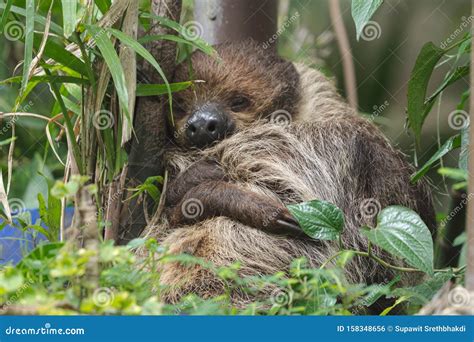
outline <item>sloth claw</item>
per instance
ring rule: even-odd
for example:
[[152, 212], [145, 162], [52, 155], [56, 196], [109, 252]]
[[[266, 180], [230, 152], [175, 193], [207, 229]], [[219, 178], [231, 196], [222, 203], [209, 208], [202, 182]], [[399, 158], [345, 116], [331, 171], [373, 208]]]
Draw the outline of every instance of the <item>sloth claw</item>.
[[277, 219], [275, 222], [274, 227], [275, 233], [293, 236], [298, 237], [304, 237], [304, 233], [296, 220], [292, 217], [286, 217], [283, 219]]

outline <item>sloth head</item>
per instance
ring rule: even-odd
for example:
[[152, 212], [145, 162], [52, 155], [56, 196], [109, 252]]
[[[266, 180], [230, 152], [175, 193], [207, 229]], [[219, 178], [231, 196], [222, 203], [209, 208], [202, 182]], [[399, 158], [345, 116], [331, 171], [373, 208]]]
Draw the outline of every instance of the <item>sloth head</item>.
[[190, 59], [191, 63], [185, 62], [178, 66], [175, 75], [174, 82], [181, 82], [191, 80], [195, 81], [192, 86], [183, 91], [173, 94], [173, 112], [175, 125], [174, 138], [178, 145], [188, 147], [203, 148], [219, 141], [241, 129], [250, 126], [259, 120], [268, 120], [275, 113], [284, 113], [290, 116], [298, 101], [299, 89], [299, 77], [293, 63], [284, 60], [270, 49], [266, 49], [251, 40], [239, 43], [223, 44], [216, 47], [219, 58], [207, 55], [202, 52], [195, 52]]

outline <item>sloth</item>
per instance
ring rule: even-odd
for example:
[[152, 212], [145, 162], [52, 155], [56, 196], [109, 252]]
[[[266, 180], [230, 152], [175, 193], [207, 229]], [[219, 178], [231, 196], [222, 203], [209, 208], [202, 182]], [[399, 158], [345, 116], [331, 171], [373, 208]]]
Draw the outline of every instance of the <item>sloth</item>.
[[[410, 184], [410, 174], [414, 171], [403, 154], [394, 148], [373, 123], [357, 114], [340, 96], [332, 82], [317, 70], [284, 60], [271, 50], [263, 48], [252, 40], [215, 46], [219, 59], [197, 51], [190, 57], [190, 62], [177, 66], [173, 82], [195, 80], [193, 86], [173, 95], [174, 126], [170, 134], [172, 142], [165, 154], [169, 176], [165, 204], [160, 223], [146, 228], [143, 236], [156, 238], [172, 254], [189, 254], [206, 260], [218, 267], [238, 262], [240, 277], [268, 275], [287, 270], [294, 259], [304, 257], [310, 267], [318, 267], [341, 248], [336, 242], [311, 239], [305, 235], [285, 205], [318, 199], [330, 202], [342, 210], [346, 219], [341, 239], [344, 248], [367, 249], [367, 241], [358, 231], [363, 224], [374, 227], [377, 211], [389, 205], [401, 205], [415, 210], [430, 228], [435, 227], [434, 213], [430, 191], [424, 181]], [[164, 301], [176, 303], [186, 294], [193, 293], [209, 298], [223, 293], [225, 283], [204, 266], [171, 262], [160, 265], [161, 281], [165, 286]], [[353, 257], [346, 271], [347, 279], [354, 283], [380, 283], [395, 276], [393, 272], [366, 258]], [[234, 305], [242, 305], [256, 297], [236, 288], [231, 295]], [[401, 263], [375, 248], [373, 252], [389, 261]], [[413, 276], [408, 281], [417, 281]]]

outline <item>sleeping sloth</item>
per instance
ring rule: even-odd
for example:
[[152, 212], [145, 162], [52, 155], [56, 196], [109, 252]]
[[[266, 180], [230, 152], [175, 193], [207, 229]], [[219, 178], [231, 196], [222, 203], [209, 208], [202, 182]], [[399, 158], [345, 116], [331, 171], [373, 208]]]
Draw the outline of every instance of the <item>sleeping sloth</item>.
[[[169, 249], [169, 253], [185, 253], [203, 258], [219, 267], [240, 261], [239, 275], [244, 276], [267, 275], [287, 270], [293, 258], [305, 257], [311, 267], [318, 267], [340, 249], [336, 242], [315, 240], [305, 236], [285, 205], [317, 199], [333, 203], [343, 211], [346, 220], [341, 240], [345, 248], [366, 249], [367, 243], [358, 230], [363, 225], [374, 226], [376, 213], [365, 207], [367, 203], [377, 205], [377, 209], [396, 204], [415, 210], [430, 228], [434, 227], [434, 212], [430, 193], [424, 182], [411, 185], [410, 174], [414, 171], [400, 152], [393, 148], [376, 126], [356, 114], [337, 93], [334, 85], [319, 72], [308, 67], [283, 60], [272, 51], [263, 49], [253, 41], [217, 45], [219, 60], [199, 52], [192, 54], [191, 69], [187, 63], [178, 66], [174, 81], [200, 80], [191, 87], [175, 94], [173, 99], [175, 123], [171, 145], [167, 152], [167, 165], [170, 177], [163, 216], [158, 226], [148, 226], [143, 235], [155, 238]], [[160, 281], [169, 286], [164, 299], [174, 303], [189, 292], [208, 297], [222, 294], [224, 283], [211, 272], [198, 265], [190, 266], [175, 262], [163, 264]], [[372, 284], [393, 277], [393, 272], [366, 258], [355, 257], [347, 268], [347, 277], [351, 282]], [[231, 298], [237, 306], [253, 299], [249, 294], [236, 290]], [[389, 261], [399, 264], [377, 248], [373, 252]]]

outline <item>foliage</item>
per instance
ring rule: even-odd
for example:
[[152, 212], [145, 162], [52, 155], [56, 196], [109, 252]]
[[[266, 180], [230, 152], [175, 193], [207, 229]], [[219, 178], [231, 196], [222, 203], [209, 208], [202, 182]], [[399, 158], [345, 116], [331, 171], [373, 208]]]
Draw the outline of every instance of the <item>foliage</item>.
[[356, 37], [358, 41], [362, 34], [364, 28], [367, 24], [373, 15], [383, 2], [383, 0], [353, 0], [352, 3], [351, 13], [356, 27]]
[[[11, 113], [2, 115], [11, 119], [12, 137], [0, 140], [0, 146], [16, 147], [15, 120], [23, 116], [43, 121], [48, 139], [42, 157], [38, 157], [48, 186], [45, 192], [33, 191], [40, 210], [40, 221], [32, 222], [27, 212], [17, 216], [13, 224], [22, 231], [35, 231], [48, 239], [15, 265], [4, 265], [0, 270], [0, 310], [13, 310], [18, 306], [30, 307], [42, 314], [286, 314], [304, 314], [345, 315], [368, 312], [371, 305], [384, 296], [397, 301], [382, 313], [387, 315], [395, 306], [405, 303], [412, 312], [428, 301], [445, 282], [454, 277], [462, 282], [465, 262], [466, 234], [459, 235], [454, 244], [463, 246], [462, 256], [457, 269], [435, 269], [433, 265], [433, 245], [429, 231], [418, 215], [407, 208], [392, 206], [379, 212], [376, 228], [360, 227], [369, 244], [365, 250], [340, 250], [318, 268], [310, 268], [304, 259], [296, 259], [286, 272], [260, 277], [240, 277], [240, 264], [217, 267], [204, 260], [187, 255], [171, 255], [154, 240], [137, 239], [122, 247], [102, 240], [97, 250], [78, 248], [70, 243], [58, 242], [62, 213], [80, 189], [85, 188], [95, 199], [100, 227], [104, 226], [100, 194], [122, 171], [128, 159], [122, 144], [134, 134], [132, 127], [135, 96], [166, 95], [172, 109], [172, 93], [191, 87], [193, 82], [169, 83], [159, 64], [143, 45], [160, 39], [179, 42], [178, 60], [184, 60], [193, 48], [218, 58], [213, 49], [200, 38], [189, 39], [186, 27], [168, 19], [154, 16], [143, 5], [136, 8], [143, 29], [153, 19], [175, 31], [177, 35], [133, 37], [124, 19], [128, 12], [121, 1], [99, 1], [91, 2], [26, 0], [22, 6], [15, 6], [12, 0], [0, 4], [1, 11], [0, 32], [11, 22], [19, 22], [24, 26], [22, 75], [2, 80], [0, 84], [19, 88]], [[418, 148], [424, 123], [443, 91], [470, 72], [464, 58], [470, 54], [470, 34], [448, 47], [442, 48], [428, 42], [421, 49], [409, 80], [407, 118]], [[169, 262], [179, 262], [190, 266], [199, 265], [210, 270], [227, 285], [223, 296], [206, 299], [191, 294], [174, 305], [163, 303], [160, 298], [168, 290], [160, 281], [160, 267]], [[288, 206], [306, 233], [312, 238], [337, 242], [343, 232], [344, 218], [342, 211], [331, 203], [316, 200]], [[458, 168], [440, 167], [439, 173], [456, 181], [455, 190], [467, 188], [467, 124], [460, 132], [448, 138], [411, 178], [415, 183], [452, 150], [461, 149]], [[397, 272], [397, 276], [381, 284], [351, 284], [344, 274], [353, 257], [369, 258]], [[352, 0], [352, 10], [357, 40], [383, 0], [364, 1]], [[135, 55], [145, 60], [163, 77], [160, 84], [135, 84], [133, 75], [137, 62]], [[50, 115], [31, 114], [26, 102], [33, 92], [44, 87], [51, 102]], [[163, 177], [155, 176], [136, 186], [132, 198], [146, 193], [158, 204]], [[12, 174], [14, 159], [8, 158], [6, 181], [0, 169], [0, 197], [4, 210], [2, 217], [6, 222], [11, 220], [5, 189], [14, 181]], [[401, 277], [411, 272], [426, 272], [426, 282], [416, 286], [395, 289]], [[236, 289], [257, 295], [258, 300], [243, 307], [232, 306], [231, 295]], [[432, 94], [428, 95], [430, 81], [439, 66], [452, 61], [452, 67]], [[395, 265], [372, 254], [373, 245], [387, 251], [399, 262]], [[74, 163], [79, 173], [52, 184], [52, 173], [61, 176]], [[99, 279], [92, 279], [88, 268], [98, 260]], [[469, 94], [466, 90], [455, 110], [462, 113]], [[138, 247], [146, 256], [139, 260], [134, 252]], [[131, 58], [125, 51], [133, 51]]]

